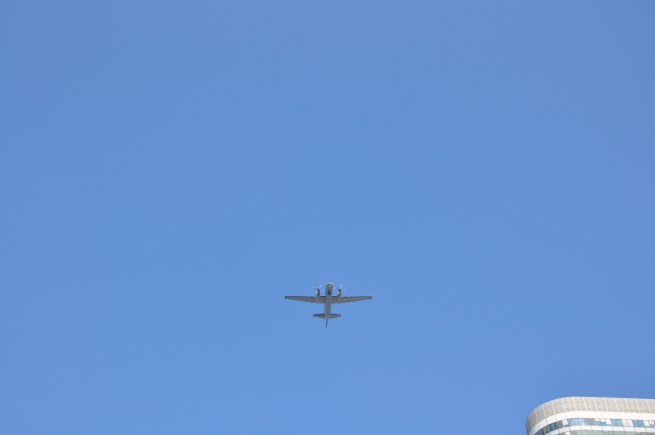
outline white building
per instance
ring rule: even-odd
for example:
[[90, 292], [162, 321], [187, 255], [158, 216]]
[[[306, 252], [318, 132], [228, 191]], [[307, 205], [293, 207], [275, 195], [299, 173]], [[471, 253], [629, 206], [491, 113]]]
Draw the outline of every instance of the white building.
[[546, 402], [535, 409], [530, 413], [526, 422], [526, 435], [618, 435], [655, 434], [655, 399], [610, 398], [588, 397], [567, 397]]

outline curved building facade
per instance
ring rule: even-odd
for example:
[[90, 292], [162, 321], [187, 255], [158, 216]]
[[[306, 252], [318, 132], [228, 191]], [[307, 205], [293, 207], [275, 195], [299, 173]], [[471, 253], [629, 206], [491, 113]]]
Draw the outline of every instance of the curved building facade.
[[584, 397], [567, 397], [546, 402], [535, 409], [530, 413], [526, 422], [526, 435], [655, 435], [655, 399], [647, 399], [585, 397]]

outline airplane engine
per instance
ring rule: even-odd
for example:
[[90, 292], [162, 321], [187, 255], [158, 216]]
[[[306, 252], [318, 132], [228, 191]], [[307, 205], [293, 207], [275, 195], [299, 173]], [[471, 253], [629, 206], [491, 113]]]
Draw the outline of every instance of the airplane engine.
[[320, 297], [320, 289], [316, 289], [315, 297], [318, 298]]
[[340, 304], [342, 297], [342, 292], [341, 288], [339, 288], [337, 294], [337, 299]]

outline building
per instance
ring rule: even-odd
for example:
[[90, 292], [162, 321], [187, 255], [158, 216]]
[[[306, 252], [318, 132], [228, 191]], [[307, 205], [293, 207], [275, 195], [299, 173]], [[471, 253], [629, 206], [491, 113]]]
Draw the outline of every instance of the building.
[[644, 434], [655, 434], [655, 399], [647, 399], [585, 397], [584, 397], [568, 397], [547, 402], [534, 409], [530, 414], [526, 422], [526, 435], [608, 435], [622, 434], [627, 435]]

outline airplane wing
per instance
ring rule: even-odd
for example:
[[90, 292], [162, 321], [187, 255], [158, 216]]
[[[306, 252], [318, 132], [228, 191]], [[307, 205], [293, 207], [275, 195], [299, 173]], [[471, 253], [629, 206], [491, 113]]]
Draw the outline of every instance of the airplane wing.
[[344, 303], [361, 301], [366, 300], [371, 300], [373, 296], [342, 296], [340, 302], [337, 296], [333, 296], [332, 299], [332, 303]]
[[285, 299], [313, 303], [325, 303], [325, 296], [321, 296], [318, 298], [314, 296], [285, 296]]

